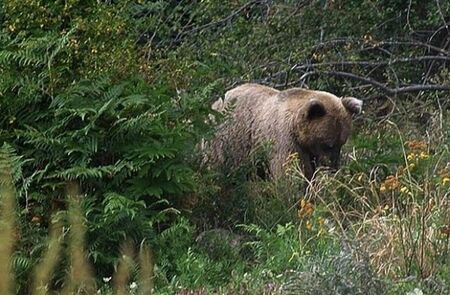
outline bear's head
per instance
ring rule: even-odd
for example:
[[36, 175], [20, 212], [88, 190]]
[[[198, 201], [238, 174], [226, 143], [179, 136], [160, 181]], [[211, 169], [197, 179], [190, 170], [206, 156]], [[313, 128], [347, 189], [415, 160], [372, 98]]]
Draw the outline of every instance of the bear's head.
[[302, 161], [308, 162], [303, 164], [305, 174], [310, 180], [318, 165], [327, 166], [333, 169], [338, 169], [340, 157], [341, 148], [346, 142], [351, 133], [352, 123], [352, 116], [361, 112], [362, 106], [362, 101], [352, 97], [339, 98], [332, 94], [326, 92], [316, 91], [308, 91], [306, 97], [303, 95], [302, 103], [295, 118], [293, 128], [297, 143], [303, 155]]

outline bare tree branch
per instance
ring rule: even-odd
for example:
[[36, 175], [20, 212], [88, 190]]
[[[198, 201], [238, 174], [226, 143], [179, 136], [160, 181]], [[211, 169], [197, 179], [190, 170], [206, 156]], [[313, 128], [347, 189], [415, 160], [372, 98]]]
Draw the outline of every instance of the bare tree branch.
[[[446, 56], [450, 56], [450, 52], [444, 48], [437, 47], [430, 44], [418, 41], [400, 40], [389, 40], [385, 41], [382, 41], [370, 44], [364, 49], [372, 49], [382, 47], [386, 45], [405, 45], [415, 47], [423, 47], [433, 51], [438, 52]], [[349, 38], [340, 38], [324, 41], [326, 42], [321, 42], [311, 47], [311, 50], [319, 50], [324, 48], [333, 47], [340, 44], [346, 44], [350, 42], [355, 43], [361, 43], [365, 42], [361, 39], [348, 37]]]
[[391, 60], [375, 61], [345, 61], [329, 62], [310, 64], [294, 65], [290, 70], [299, 70], [312, 68], [316, 67], [331, 66], [351, 66], [355, 65], [364, 66], [373, 66], [390, 65], [398, 63], [404, 63], [422, 61], [450, 61], [450, 57], [444, 56], [421, 56], [423, 57], [400, 58], [396, 58]]
[[313, 71], [305, 73], [299, 80], [289, 84], [297, 84], [304, 81], [308, 77], [315, 75], [325, 75], [346, 78], [363, 82], [367, 84], [370, 84], [380, 89], [388, 95], [394, 96], [405, 93], [424, 91], [450, 91], [450, 85], [412, 85], [401, 87], [391, 88], [380, 82], [370, 78], [360, 76], [350, 73], [346, 72], [334, 71], [326, 71], [324, 72]]
[[399, 63], [407, 63], [423, 61], [427, 61], [440, 62], [438, 61], [446, 62], [450, 61], [450, 57], [442, 56], [423, 56], [421, 57], [397, 58], [389, 60], [371, 61], [346, 61], [326, 62], [320, 63], [300, 64], [296, 64], [292, 66], [289, 70], [277, 72], [272, 74], [270, 78], [274, 78], [286, 74], [286, 85], [288, 85], [288, 77], [292, 71], [296, 71], [296, 72], [305, 70], [310, 71], [316, 68], [320, 68], [330, 66], [365, 66], [369, 67], [390, 66]]
[[450, 52], [448, 50], [437, 47], [430, 44], [417, 41], [383, 41], [373, 45], [372, 49], [373, 48], [379, 47], [385, 45], [407, 45], [420, 47], [424, 47], [431, 50], [438, 52], [446, 56], [450, 56]]

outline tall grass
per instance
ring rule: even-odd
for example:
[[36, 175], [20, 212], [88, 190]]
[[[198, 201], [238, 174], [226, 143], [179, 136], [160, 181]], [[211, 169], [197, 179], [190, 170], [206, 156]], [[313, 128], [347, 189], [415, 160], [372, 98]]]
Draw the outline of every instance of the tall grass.
[[0, 228], [0, 289], [5, 295], [14, 294], [14, 278], [11, 266], [11, 260], [16, 233], [16, 220], [15, 216], [16, 212], [15, 207], [15, 195], [12, 183], [13, 183], [11, 172], [12, 167], [7, 155], [6, 151], [0, 150], [0, 199], [1, 205]]
[[121, 255], [118, 267], [116, 272], [113, 278], [114, 287], [115, 291], [114, 293], [118, 295], [127, 295], [127, 288], [131, 273], [134, 266], [133, 256], [134, 256], [132, 245], [127, 243], [122, 246]]
[[43, 295], [47, 294], [51, 285], [52, 278], [53, 274], [56, 270], [58, 262], [61, 257], [63, 237], [63, 222], [59, 218], [55, 218], [50, 224], [48, 244], [47, 250], [45, 252], [40, 263], [36, 266], [33, 272], [31, 294], [36, 295]]
[[[66, 213], [62, 212], [55, 213], [50, 223], [49, 230], [49, 236], [46, 250], [30, 276], [30, 294], [36, 295], [57, 294], [99, 294], [103, 294], [97, 287], [94, 270], [87, 258], [85, 237], [86, 231], [83, 212], [81, 208], [82, 197], [78, 183], [71, 181], [67, 183], [67, 200], [69, 207]], [[13, 248], [18, 234], [16, 227], [16, 200], [13, 182], [10, 156], [7, 151], [2, 149], [0, 155], [0, 199], [1, 205], [0, 228], [0, 289], [2, 295], [16, 294], [14, 283], [14, 271], [11, 266], [14, 253]], [[138, 261], [134, 263], [133, 244], [127, 243], [123, 251], [117, 271], [114, 277], [114, 294], [128, 294], [130, 290], [128, 284], [132, 269], [139, 269], [139, 283], [137, 287], [140, 294], [153, 294], [153, 261], [151, 251], [144, 243], [140, 246]], [[67, 275], [60, 289], [54, 286], [54, 275], [59, 272], [65, 272]], [[69, 263], [66, 268], [60, 263], [65, 254], [69, 256]], [[111, 293], [110, 289], [103, 293]], [[68, 230], [68, 235], [64, 234]]]
[[87, 260], [85, 250], [85, 241], [84, 239], [86, 230], [84, 225], [80, 202], [81, 202], [81, 198], [79, 185], [76, 182], [72, 181], [67, 183], [67, 196], [69, 204], [68, 217], [70, 228], [69, 242], [68, 244], [70, 259], [70, 269], [61, 294], [68, 294], [66, 295], [80, 293], [92, 294], [96, 293], [95, 280], [91, 266]]
[[[350, 160], [336, 175], [319, 171], [307, 190], [300, 189], [305, 180], [294, 154], [286, 164], [289, 168], [287, 180], [271, 181], [258, 178], [244, 179], [234, 191], [228, 192], [231, 199], [223, 200], [227, 210], [218, 211], [223, 219], [245, 213], [239, 221], [224, 229], [210, 231], [212, 238], [205, 240], [186, 219], [161, 232], [155, 239], [157, 262], [153, 259], [153, 253], [144, 241], [139, 247], [131, 243], [123, 244], [116, 271], [112, 276], [112, 286], [101, 283], [88, 259], [85, 222], [81, 204], [83, 200], [82, 189], [77, 182], [67, 182], [67, 196], [68, 210], [55, 214], [49, 228], [48, 245], [30, 277], [31, 294], [150, 294], [155, 291], [154, 278], [158, 277], [157, 293], [162, 294], [205, 294], [217, 292], [225, 294], [351, 294], [405, 294], [417, 286], [430, 294], [449, 294], [450, 278], [450, 201], [450, 154], [446, 137], [423, 138], [398, 132], [392, 124], [364, 136], [364, 141], [354, 140], [355, 149], [350, 154]], [[15, 289], [11, 258], [16, 237], [15, 197], [11, 164], [7, 157], [2, 157], [1, 181], [0, 266], [5, 275], [0, 277], [2, 294], [13, 294]], [[55, 274], [67, 273], [63, 283], [55, 283]], [[68, 263], [61, 263], [68, 256]], [[200, 206], [197, 210], [209, 208]]]
[[142, 243], [139, 250], [139, 266], [140, 264], [139, 280], [138, 280], [140, 288], [139, 289], [139, 294], [142, 295], [147, 295], [147, 294], [151, 295], [154, 288], [154, 284], [153, 280], [154, 276], [154, 266], [153, 255], [151, 249], [144, 243]]
[[[321, 210], [320, 218], [324, 218], [329, 230], [333, 230], [335, 235], [344, 242], [356, 245], [368, 253], [370, 263], [378, 275], [391, 280], [398, 280], [409, 277], [419, 280], [426, 280], [440, 278], [444, 280], [443, 285], [450, 284], [450, 277], [442, 273], [450, 256], [449, 248], [450, 202], [450, 168], [448, 144], [445, 137], [436, 147], [436, 138], [432, 141], [411, 136], [405, 140], [399, 132], [397, 140], [400, 143], [397, 150], [379, 151], [379, 157], [384, 151], [389, 160], [395, 159], [395, 163], [389, 167], [381, 161], [367, 170], [352, 171], [348, 169], [339, 171], [336, 175], [319, 173], [301, 202], [299, 214], [304, 228], [318, 222], [318, 217], [302, 216], [308, 207]], [[353, 167], [366, 167], [364, 161], [372, 161], [362, 153], [353, 157]], [[293, 177], [301, 178], [301, 170], [297, 167], [293, 167], [292, 172]], [[395, 125], [392, 131], [395, 137], [397, 127]]]

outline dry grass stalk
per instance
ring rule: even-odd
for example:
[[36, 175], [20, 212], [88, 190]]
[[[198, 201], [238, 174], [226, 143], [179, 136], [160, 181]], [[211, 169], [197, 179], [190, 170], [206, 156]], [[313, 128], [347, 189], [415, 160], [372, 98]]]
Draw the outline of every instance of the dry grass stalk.
[[0, 231], [0, 290], [4, 295], [13, 294], [14, 282], [14, 276], [12, 275], [11, 264], [11, 259], [13, 252], [13, 248], [15, 240], [15, 195], [14, 191], [10, 165], [8, 159], [0, 159], [0, 194], [1, 208]]
[[44, 295], [48, 293], [51, 282], [52, 277], [58, 262], [61, 255], [63, 236], [63, 223], [59, 220], [54, 220], [50, 226], [50, 233], [47, 251], [46, 251], [42, 260], [36, 267], [33, 272], [33, 279], [32, 287], [31, 291], [33, 295]]
[[[345, 183], [336, 178], [325, 175], [318, 175], [308, 193], [305, 197], [325, 206], [338, 230], [338, 237], [346, 239], [350, 237], [356, 242], [369, 254], [371, 264], [377, 273], [384, 276], [395, 277], [416, 270], [421, 278], [426, 278], [434, 275], [437, 270], [436, 259], [448, 253], [448, 240], [443, 239], [440, 231], [436, 224], [436, 220], [443, 220], [443, 216], [449, 216], [448, 191], [441, 186], [431, 186], [433, 174], [423, 173], [424, 179], [419, 182], [412, 177], [407, 168], [403, 178], [390, 197], [385, 193], [384, 198], [380, 198], [380, 183], [371, 180], [372, 171], [367, 175], [360, 175], [358, 179], [348, 179]], [[342, 201], [337, 198], [335, 192], [339, 189], [352, 197], [352, 202], [343, 208]], [[358, 187], [357, 183], [365, 181], [369, 184], [365, 187]], [[434, 171], [439, 170], [435, 166]], [[406, 154], [404, 150], [406, 165]]]
[[86, 230], [83, 221], [83, 216], [81, 208], [80, 191], [79, 185], [75, 182], [69, 182], [67, 185], [67, 196], [69, 204], [68, 216], [70, 227], [69, 243], [70, 263], [70, 267], [69, 276], [66, 280], [66, 284], [61, 294], [74, 294], [78, 293], [89, 294], [95, 294], [96, 292], [95, 281], [92, 269], [86, 257], [85, 249], [85, 234]]
[[139, 254], [140, 273], [139, 280], [139, 294], [144, 295], [151, 295], [154, 285], [153, 281], [154, 277], [153, 260], [153, 255], [150, 249], [147, 245], [142, 245]]
[[127, 288], [131, 273], [134, 263], [133, 259], [134, 253], [131, 243], [125, 243], [122, 247], [121, 256], [118, 267], [113, 279], [114, 285], [114, 294], [119, 295], [127, 295], [128, 293]]

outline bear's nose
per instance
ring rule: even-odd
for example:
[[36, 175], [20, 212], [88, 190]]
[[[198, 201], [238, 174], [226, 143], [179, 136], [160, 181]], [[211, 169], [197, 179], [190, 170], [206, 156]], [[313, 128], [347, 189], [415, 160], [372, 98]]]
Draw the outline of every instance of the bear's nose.
[[332, 173], [336, 173], [339, 168], [339, 159], [333, 158], [324, 159], [324, 160], [322, 164], [321, 162], [321, 165], [325, 171]]
[[338, 168], [336, 167], [328, 167], [327, 171], [331, 173], [336, 173], [338, 170]]
[[321, 166], [320, 169], [329, 173], [333, 173], [337, 172], [338, 168], [327, 165], [323, 165], [325, 166]]

